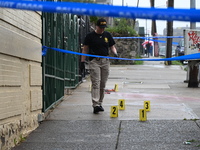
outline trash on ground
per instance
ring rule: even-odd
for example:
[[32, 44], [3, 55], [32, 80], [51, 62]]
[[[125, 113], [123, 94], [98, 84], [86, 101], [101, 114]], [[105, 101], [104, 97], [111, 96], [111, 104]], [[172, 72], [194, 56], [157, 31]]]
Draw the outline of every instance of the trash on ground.
[[185, 145], [191, 145], [191, 142], [185, 141], [182, 143]]

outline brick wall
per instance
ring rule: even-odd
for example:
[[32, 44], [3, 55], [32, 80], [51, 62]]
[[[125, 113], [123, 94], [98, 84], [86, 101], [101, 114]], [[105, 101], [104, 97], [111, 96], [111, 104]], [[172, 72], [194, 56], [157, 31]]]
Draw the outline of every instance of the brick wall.
[[6, 9], [0, 9], [0, 77], [0, 150], [8, 150], [20, 141], [24, 137], [28, 135], [33, 130], [38, 127], [38, 115], [41, 114], [42, 104], [42, 92], [41, 88], [42, 82], [41, 54], [41, 13], [35, 12], [18, 10]]

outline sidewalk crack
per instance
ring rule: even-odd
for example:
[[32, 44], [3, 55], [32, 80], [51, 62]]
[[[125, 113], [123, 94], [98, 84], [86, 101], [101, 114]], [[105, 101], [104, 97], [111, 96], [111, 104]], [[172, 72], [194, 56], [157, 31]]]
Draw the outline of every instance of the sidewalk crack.
[[199, 127], [200, 129], [200, 125], [195, 121], [194, 122], [196, 123], [197, 127]]
[[121, 120], [119, 126], [118, 131], [117, 140], [115, 148], [115, 150], [119, 149], [118, 148], [119, 137], [121, 132], [121, 125], [122, 121]]

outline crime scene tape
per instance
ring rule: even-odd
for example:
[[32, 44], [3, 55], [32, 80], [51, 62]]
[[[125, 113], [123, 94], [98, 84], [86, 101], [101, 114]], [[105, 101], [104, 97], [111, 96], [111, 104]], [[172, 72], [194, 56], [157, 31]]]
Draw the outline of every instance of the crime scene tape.
[[[21, 9], [21, 10], [38, 11], [56, 13], [69, 13], [78, 15], [82, 15], [112, 17], [133, 18], [133, 19], [137, 18], [154, 20], [181, 21], [200, 22], [200, 16], [199, 18], [200, 10], [200, 9], [179, 9], [169, 8], [165, 9], [161, 8], [144, 8], [121, 6], [116, 6], [100, 4], [96, 4], [68, 2], [56, 2], [42, 1], [9, 0], [0, 0], [0, 7], [4, 8]], [[109, 57], [90, 55], [86, 54], [86, 56], [99, 57], [114, 59], [130, 60], [155, 61], [166, 61], [195, 59], [199, 59], [200, 57], [200, 53], [195, 53], [197, 54], [186, 55], [178, 57], [169, 58], [163, 59], [133, 59], [121, 58]], [[80, 55], [84, 55], [85, 54], [54, 48], [48, 48], [43, 47], [43, 50], [42, 55], [44, 56], [47, 52], [48, 49], [59, 51], [64, 53], [68, 53]]]
[[115, 39], [148, 39], [161, 38], [185, 38], [182, 36], [156, 36], [154, 37], [112, 37]]
[[[157, 38], [183, 38], [183, 36], [161, 36], [159, 37], [112, 37], [115, 39], [143, 39], [153, 41], [155, 42], [166, 43], [166, 41], [158, 40], [154, 40]], [[176, 42], [172, 42], [173, 45], [178, 45], [178, 43]]]
[[48, 51], [48, 49], [54, 50], [60, 52], [65, 53], [78, 55], [82, 55], [92, 57], [106, 58], [111, 59], [126, 60], [142, 61], [169, 61], [184, 60], [189, 60], [200, 59], [200, 53], [191, 54], [182, 56], [169, 58], [155, 59], [136, 59], [122, 58], [114, 57], [100, 56], [96, 55], [86, 54], [81, 53], [67, 50], [56, 48], [49, 47], [43, 46], [42, 49], [43, 47], [42, 55], [45, 56]]
[[71, 2], [57, 2], [41, 1], [9, 0], [0, 0], [0, 7], [5, 8], [19, 9], [23, 10], [38, 11], [56, 13], [69, 13], [78, 15], [82, 15], [108, 17], [113, 17], [130, 18], [134, 19], [138, 18], [143, 19], [160, 20], [175, 21], [181, 21], [200, 22], [200, 16], [199, 18], [200, 10], [200, 9], [182, 9], [166, 8], [168, 9], [160, 8], [150, 8], [138, 7], [116, 6], [102, 4], [98, 4]]
[[[163, 43], [166, 43], [166, 41], [158, 40], [151, 40], [151, 41]], [[178, 42], [172, 42], [173, 45], [178, 45]]]

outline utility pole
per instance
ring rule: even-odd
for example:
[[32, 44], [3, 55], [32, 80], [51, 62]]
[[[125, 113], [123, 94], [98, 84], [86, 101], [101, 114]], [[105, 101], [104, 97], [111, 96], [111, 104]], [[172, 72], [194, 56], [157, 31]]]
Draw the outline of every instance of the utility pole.
[[[172, 40], [174, 39], [170, 38], [167, 38], [167, 47], [166, 54], [166, 58], [171, 58], [172, 56]], [[167, 36], [173, 36], [173, 21], [167, 21]], [[168, 0], [168, 8], [173, 8], [174, 6], [174, 0]], [[165, 64], [167, 65], [171, 65], [171, 61], [166, 61]]]
[[[155, 20], [152, 20], [152, 24], [151, 33], [152, 36], [157, 36], [156, 20], [155, 22]], [[159, 55], [159, 49], [158, 42], [154, 42], [154, 56], [158, 57]], [[155, 6], [155, 0], [150, 0], [151, 6], [153, 9]]]
[[[152, 28], [151, 33], [152, 37], [155, 33], [157, 33], [156, 25], [156, 21], [154, 20], [152, 20]], [[154, 8], [155, 6], [155, 0], [150, 0], [151, 6], [151, 8]]]
[[[135, 27], [136, 19], [136, 17], [133, 21], [134, 29]], [[139, 5], [139, 0], [137, 0], [137, 9]]]
[[[196, 8], [196, 4], [195, 0], [190, 0], [190, 7], [191, 9], [195, 9]], [[196, 23], [194, 22], [190, 22], [190, 29], [196, 29]]]
[[[197, 60], [190, 60], [192, 61], [188, 61], [188, 67], [187, 76], [189, 76], [188, 85], [188, 87], [193, 87], [191, 88], [198, 87], [199, 83], [199, 78], [198, 80], [199, 72], [199, 64], [198, 66], [199, 61]], [[195, 0], [190, 0], [190, 7], [191, 9], [195, 9], [196, 3], [195, 5]], [[194, 22], [190, 22], [190, 29], [196, 29], [196, 23]]]

